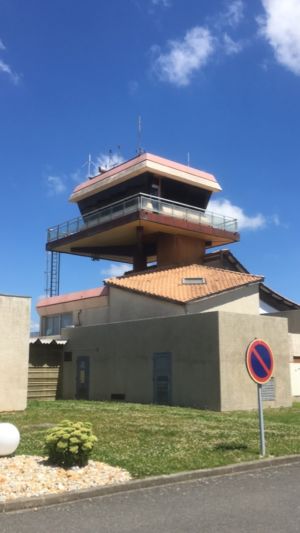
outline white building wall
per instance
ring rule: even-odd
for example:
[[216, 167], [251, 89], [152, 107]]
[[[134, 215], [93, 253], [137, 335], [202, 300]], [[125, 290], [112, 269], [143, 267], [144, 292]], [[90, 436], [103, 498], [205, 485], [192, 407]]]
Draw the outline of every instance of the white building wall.
[[290, 365], [291, 388], [291, 392], [293, 397], [300, 397], [300, 362], [291, 362]]
[[224, 311], [238, 313], [259, 315], [259, 290], [257, 285], [245, 286], [216, 295], [197, 301], [188, 303], [187, 305], [188, 313], [204, 312], [211, 311]]
[[260, 314], [264, 314], [277, 313], [278, 311], [278, 310], [268, 304], [261, 299], [260, 298], [259, 305], [259, 310]]
[[0, 295], [0, 412], [22, 410], [26, 408], [27, 400], [28, 369], [29, 347], [30, 313], [30, 298], [24, 297]]

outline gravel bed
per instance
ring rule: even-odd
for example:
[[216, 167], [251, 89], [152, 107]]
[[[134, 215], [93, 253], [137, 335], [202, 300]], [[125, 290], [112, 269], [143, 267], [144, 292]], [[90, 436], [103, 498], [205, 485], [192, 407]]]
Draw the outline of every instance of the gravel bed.
[[12, 457], [0, 457], [0, 502], [7, 502], [18, 498], [22, 498], [45, 495], [46, 494], [54, 494], [105, 485], [122, 483], [131, 479], [130, 473], [121, 468], [113, 467], [101, 462], [97, 462], [90, 460], [87, 466], [82, 468], [76, 467], [65, 469], [47, 464], [44, 457], [36, 456], [31, 456], [20, 455]]

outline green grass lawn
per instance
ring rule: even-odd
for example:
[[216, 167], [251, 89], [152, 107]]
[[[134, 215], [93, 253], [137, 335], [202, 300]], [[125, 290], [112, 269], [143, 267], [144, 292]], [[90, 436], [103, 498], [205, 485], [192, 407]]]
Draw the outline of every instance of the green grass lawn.
[[[43, 446], [47, 424], [55, 424], [65, 419], [91, 422], [98, 441], [91, 458], [125, 468], [135, 477], [164, 474], [188, 470], [211, 467], [257, 459], [259, 455], [258, 415], [256, 411], [246, 412], [218, 413], [187, 408], [171, 407], [110, 402], [67, 401], [45, 402], [31, 401], [25, 412], [0, 414], [0, 422], [8, 421], [16, 425], [21, 433], [21, 441], [17, 454], [33, 454], [44, 455]], [[265, 409], [265, 429], [267, 453], [272, 456], [300, 453], [300, 402], [291, 408], [273, 409]]]

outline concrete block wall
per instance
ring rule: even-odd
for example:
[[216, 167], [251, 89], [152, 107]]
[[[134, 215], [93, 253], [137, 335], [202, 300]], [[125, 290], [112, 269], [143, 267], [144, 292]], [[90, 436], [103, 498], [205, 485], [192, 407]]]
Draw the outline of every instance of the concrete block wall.
[[28, 367], [29, 345], [30, 315], [30, 298], [26, 297], [0, 295], [0, 412], [22, 410], [26, 408], [27, 400]]
[[153, 353], [172, 352], [172, 404], [177, 405], [201, 407], [218, 411], [220, 405], [219, 388], [218, 331], [217, 313], [210, 313], [176, 317], [140, 320], [83, 328], [68, 328], [63, 332], [68, 341], [68, 349], [73, 355], [72, 363], [64, 363], [64, 398], [71, 398], [75, 396], [76, 367], [76, 358], [83, 355], [90, 355], [90, 399], [101, 400], [109, 400], [112, 394], [123, 393], [129, 402], [153, 403]]
[[125, 394], [126, 401], [146, 403], [153, 403], [153, 354], [167, 352], [172, 353], [172, 401], [174, 405], [189, 406], [220, 411], [257, 408], [257, 387], [248, 374], [245, 363], [246, 350], [252, 339], [260, 337], [269, 343], [274, 353], [276, 397], [275, 401], [266, 402], [266, 406], [274, 407], [291, 405], [291, 397], [289, 367], [289, 348], [287, 322], [285, 318], [265, 317], [217, 311], [207, 313], [130, 321], [96, 326], [65, 329], [64, 336], [69, 340], [67, 349], [73, 353], [73, 361], [64, 364], [64, 382], [63, 389], [65, 398], [74, 398], [76, 393], [76, 361], [79, 356], [90, 356], [90, 400], [109, 400], [112, 394]]
[[275, 401], [264, 402], [265, 407], [285, 407], [290, 406], [292, 402], [290, 382], [289, 359], [290, 359], [288, 329], [287, 319], [278, 317], [241, 315], [233, 313], [219, 312], [220, 359], [221, 391], [221, 410], [229, 411], [234, 409], [239, 410], [257, 408], [257, 385], [249, 376], [245, 363], [246, 351], [249, 344], [256, 338], [260, 338], [269, 344], [272, 350], [274, 359]]

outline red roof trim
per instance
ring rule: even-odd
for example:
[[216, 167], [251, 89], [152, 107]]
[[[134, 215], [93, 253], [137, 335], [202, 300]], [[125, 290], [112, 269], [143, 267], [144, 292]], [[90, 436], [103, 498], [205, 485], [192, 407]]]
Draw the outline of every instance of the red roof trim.
[[70, 293], [62, 295], [45, 298], [41, 299], [37, 304], [37, 308], [45, 307], [53, 305], [71, 302], [81, 300], [93, 298], [106, 296], [108, 293], [108, 288], [105, 286], [92, 289]]
[[198, 177], [206, 179], [213, 182], [217, 183], [216, 178], [211, 174], [201, 170], [191, 167], [148, 153], [145, 153], [118, 165], [109, 170], [104, 173], [94, 177], [80, 184], [74, 189], [73, 194], [93, 184], [103, 180], [129, 168], [135, 165], [143, 162], [147, 160], [164, 165], [175, 170], [179, 170]]

